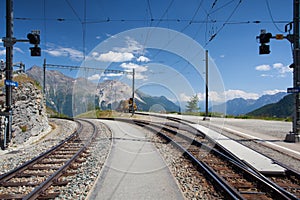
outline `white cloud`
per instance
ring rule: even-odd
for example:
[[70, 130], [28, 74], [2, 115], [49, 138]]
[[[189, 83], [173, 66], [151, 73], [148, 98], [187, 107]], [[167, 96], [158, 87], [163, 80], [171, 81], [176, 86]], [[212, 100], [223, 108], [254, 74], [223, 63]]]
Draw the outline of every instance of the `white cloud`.
[[[214, 91], [210, 91], [208, 94], [209, 101], [223, 103], [226, 101], [224, 94], [225, 93], [221, 93]], [[206, 96], [205, 92], [203, 95], [204, 96]]]
[[100, 78], [100, 74], [95, 74], [93, 75], [89, 77], [88, 76], [88, 80], [93, 81], [99, 80]]
[[121, 76], [124, 74], [120, 73], [108, 73], [103, 76], [110, 77], [114, 77]]
[[[261, 94], [254, 93], [248, 92], [241, 90], [229, 90], [222, 92], [210, 91], [208, 97], [209, 95], [209, 101], [217, 104], [224, 103], [225, 103], [225, 101], [231, 100], [236, 98], [253, 99], [258, 99], [261, 95]], [[179, 101], [182, 102], [186, 102], [190, 101], [191, 98], [192, 97], [184, 93], [180, 93], [182, 94], [179, 94]], [[264, 91], [262, 95], [268, 94], [271, 95], [273, 95], [280, 92], [287, 92], [284, 90], [275, 89], [273, 90], [268, 90]], [[199, 93], [197, 94], [200, 102], [205, 100], [205, 93]]]
[[120, 52], [128, 52], [136, 54], [142, 54], [144, 50], [144, 49], [143, 45], [142, 45], [133, 39], [133, 38], [128, 37], [124, 39], [126, 39], [126, 42], [127, 46], [125, 47], [120, 47], [122, 48], [118, 47], [114, 48], [115, 51]]
[[271, 70], [271, 66], [269, 65], [258, 65], [260, 66], [256, 66], [255, 69], [258, 71], [267, 71]]
[[273, 68], [277, 70], [279, 73], [280, 74], [284, 74], [289, 73], [293, 71], [290, 67], [289, 69], [289, 66], [285, 66], [281, 63], [275, 63], [274, 65], [273, 63]]
[[150, 60], [150, 59], [144, 56], [139, 56], [141, 57], [137, 58], [137, 61], [140, 62], [149, 62]]
[[267, 74], [261, 74], [261, 77], [275, 77], [273, 75]]
[[[147, 80], [147, 75], [141, 73], [148, 71], [148, 67], [146, 66], [140, 65], [133, 63], [123, 63], [120, 65], [124, 70], [124, 71], [128, 72], [132, 72], [132, 69], [135, 69], [135, 79], [138, 79]], [[130, 74], [128, 77], [131, 76]]]
[[135, 69], [135, 72], [144, 72], [148, 70], [147, 66], [140, 65], [133, 63], [122, 63], [120, 66], [125, 69], [127, 69], [131, 71], [130, 69]]
[[220, 58], [224, 58], [226, 56], [224, 55], [220, 55]]
[[25, 52], [21, 49], [17, 47], [14, 47], [14, 51], [21, 53], [23, 53]]
[[272, 95], [276, 94], [280, 92], [286, 92], [286, 90], [283, 90], [276, 89], [272, 90], [267, 90], [263, 92], [264, 95], [269, 94], [267, 95]]
[[[257, 99], [259, 98], [259, 94], [255, 93], [251, 93], [240, 90], [229, 90], [222, 92], [210, 91], [208, 95], [209, 99], [209, 101], [219, 103], [225, 103], [225, 101], [231, 100], [235, 98], [253, 99]], [[186, 102], [190, 100], [191, 96], [189, 96], [184, 93], [183, 93], [179, 95], [181, 101], [182, 101]], [[204, 93], [199, 93], [197, 94], [198, 96], [200, 101], [204, 101], [205, 99], [206, 94]]]
[[102, 76], [104, 80], [108, 80], [109, 78], [107, 77], [114, 77], [121, 76], [124, 74], [120, 73], [104, 73], [100, 74], [95, 74], [89, 77], [88, 76], [88, 80], [92, 81], [96, 81], [100, 79]]
[[190, 101], [191, 97], [191, 96], [186, 95], [185, 93], [181, 93], [180, 95], [179, 93], [179, 100], [182, 102], [186, 102]]
[[105, 37], [112, 38], [116, 38], [116, 36], [108, 33], [104, 34], [107, 36]]
[[252, 99], [258, 99], [259, 97], [260, 96], [256, 93], [250, 93], [240, 90], [229, 90], [225, 91], [226, 100], [230, 100], [236, 98]]
[[110, 51], [107, 53], [100, 54], [96, 52], [93, 52], [91, 57], [98, 61], [107, 62], [120, 62], [131, 61], [134, 57], [135, 56], [131, 53], [127, 52], [118, 52]]
[[6, 55], [6, 49], [2, 49], [4, 50], [0, 50], [0, 55], [3, 56], [1, 55]]
[[[14, 52], [18, 52], [23, 54], [25, 52], [23, 50], [17, 47], [15, 47], [13, 48]], [[6, 55], [6, 50], [4, 47], [1, 51], [0, 49], [0, 56], [2, 56]]]
[[56, 46], [52, 44], [48, 49], [47, 49], [43, 51], [55, 57], [70, 57], [71, 60], [77, 61], [81, 61], [83, 58], [83, 54], [82, 52], [72, 48], [66, 47]]

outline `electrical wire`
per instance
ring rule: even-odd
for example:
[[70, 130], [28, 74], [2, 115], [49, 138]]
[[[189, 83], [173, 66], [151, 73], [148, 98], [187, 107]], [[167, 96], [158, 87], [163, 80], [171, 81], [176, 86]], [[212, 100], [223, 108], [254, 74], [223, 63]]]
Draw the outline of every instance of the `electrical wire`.
[[280, 29], [275, 22], [274, 18], [273, 17], [269, 3], [269, 1], [267, 0], [265, 0], [267, 6], [268, 12], [272, 21], [272, 22], [278, 31], [282, 33], [286, 33], [284, 31], [280, 30]]
[[160, 18], [157, 24], [156, 23], [156, 27], [157, 27], [165, 16], [168, 12], [174, 2], [174, 0], [172, 0], [169, 4], [162, 16]]
[[[259, 24], [257, 23], [266, 24], [272, 23], [281, 24], [286, 24], [291, 22], [282, 20], [278, 21], [263, 21], [259, 20], [249, 21], [231, 21], [211, 20], [201, 20], [181, 19], [170, 18], [168, 19], [139, 19], [113, 19], [109, 17], [106, 19], [99, 19], [95, 20], [87, 19], [81, 23], [89, 24], [108, 23], [113, 22], [111, 23], [124, 22], [147, 22], [151, 21], [156, 22], [156, 21], [180, 23], [188, 23], [189, 25], [194, 24], [207, 24], [205, 23], [212, 24], [220, 23], [233, 24]], [[61, 23], [66, 22], [71, 22], [78, 21], [78, 19], [62, 18], [36, 18], [18, 17], [14, 17], [14, 20], [18, 20], [39, 21], [57, 21]]]
[[207, 41], [204, 47], [204, 48], [216, 37], [225, 26], [229, 21], [238, 8], [242, 2], [242, 0], [239, 0], [238, 4], [237, 4], [229, 16], [225, 22], [221, 27], [222, 28], [220, 28], [212, 35], [211, 36], [208, 42]]
[[[47, 39], [46, 35], [47, 31], [46, 14], [46, 0], [44, 0], [43, 3], [43, 13], [44, 21], [43, 19], [44, 29], [44, 34], [43, 32], [44, 40], [44, 49], [47, 49]], [[46, 56], [45, 57], [46, 59]]]
[[147, 5], [149, 9], [150, 19], [150, 26], [152, 26], [153, 18], [152, 10], [151, 9], [150, 0], [147, 0]]
[[86, 22], [85, 24], [86, 18], [86, 13], [87, 15], [86, 8], [87, 4], [86, 6], [86, 0], [84, 0], [84, 20], [82, 24], [82, 30], [83, 44], [82, 43], [83, 47], [83, 61], [85, 61], [86, 55]]
[[72, 5], [69, 1], [70, 0], [65, 0], [66, 2], [69, 6], [77, 18], [78, 21], [82, 24], [83, 23], [80, 17]]

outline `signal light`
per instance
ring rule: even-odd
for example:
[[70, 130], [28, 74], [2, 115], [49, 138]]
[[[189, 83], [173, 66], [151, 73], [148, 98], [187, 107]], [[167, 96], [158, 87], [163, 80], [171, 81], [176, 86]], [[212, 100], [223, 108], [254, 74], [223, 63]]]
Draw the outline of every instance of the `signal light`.
[[270, 37], [271, 39], [272, 35], [271, 33], [261, 33], [259, 37], [261, 45], [262, 44], [269, 43], [270, 41]]
[[268, 43], [269, 43], [271, 38], [272, 38], [272, 34], [270, 33], [266, 33], [266, 30], [261, 30], [261, 34], [258, 36], [256, 37], [259, 38], [259, 41], [261, 44], [259, 48], [259, 54], [270, 54], [271, 50], [270, 52], [270, 46], [265, 44]]
[[36, 45], [40, 44], [40, 35], [35, 33], [29, 33], [27, 36], [27, 37], [29, 40], [30, 44], [32, 44]]
[[31, 55], [32, 56], [41, 56], [41, 49], [38, 45], [40, 44], [40, 37], [39, 33], [35, 32], [34, 32], [27, 34], [27, 36], [28, 40], [29, 38], [29, 43], [32, 44], [34, 44], [34, 47], [30, 47]]
[[261, 44], [261, 46], [259, 48], [259, 54], [270, 54], [271, 50], [270, 52], [270, 46], [265, 44]]
[[30, 47], [31, 52], [31, 56], [41, 56], [41, 48], [37, 46], [33, 47]]

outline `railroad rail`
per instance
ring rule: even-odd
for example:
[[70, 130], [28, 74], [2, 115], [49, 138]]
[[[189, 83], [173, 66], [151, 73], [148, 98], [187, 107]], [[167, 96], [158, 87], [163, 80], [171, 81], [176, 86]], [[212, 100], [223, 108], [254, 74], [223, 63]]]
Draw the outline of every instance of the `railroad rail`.
[[[276, 163], [278, 164], [285, 168], [285, 174], [260, 173], [246, 163], [242, 161], [240, 162], [244, 164], [253, 170], [262, 179], [275, 187], [287, 196], [292, 199], [300, 199], [300, 174], [294, 170], [286, 166], [282, 165], [280, 164], [282, 163]], [[180, 119], [174, 118], [169, 118], [170, 120], [178, 122], [181, 122]], [[221, 151], [225, 150], [217, 145], [216, 144], [216, 148], [221, 150]], [[186, 121], [183, 121], [184, 124], [191, 128]], [[199, 141], [199, 139], [197, 136], [194, 140]], [[195, 131], [190, 132], [194, 134]], [[224, 152], [228, 153], [226, 150]], [[201, 139], [200, 139], [201, 142], [203, 140]]]
[[51, 199], [57, 197], [60, 193], [58, 188], [69, 183], [64, 178], [64, 177], [73, 175], [81, 162], [84, 162], [84, 157], [87, 156], [86, 149], [96, 137], [98, 132], [96, 126], [91, 122], [83, 120], [77, 120], [78, 128], [74, 133], [57, 145], [33, 159], [27, 162], [15, 169], [7, 173], [0, 176], [0, 199], [38, 199], [36, 198]]
[[[268, 173], [268, 178], [262, 174], [256, 171], [242, 161], [238, 159], [225, 150], [219, 148], [218, 145], [212, 146], [206, 144], [210, 141], [204, 141], [204, 134], [199, 134], [198, 130], [190, 131], [193, 134], [198, 133], [193, 137], [187, 136], [180, 132], [179, 126], [159, 123], [154, 123], [143, 120], [135, 120], [117, 119], [123, 121], [124, 121], [138, 125], [153, 131], [180, 150], [195, 166], [203, 172], [213, 184], [223, 191], [223, 194], [226, 199], [283, 199], [299, 199], [299, 177], [300, 175], [287, 169], [287, 174], [273, 176]], [[280, 186], [273, 181], [276, 177], [285, 180]], [[194, 127], [185, 126], [184, 132], [188, 132]], [[176, 119], [180, 124], [180, 120]]]
[[[214, 148], [228, 156], [233, 159], [238, 163], [243, 165], [247, 168], [248, 167], [252, 171], [259, 177], [266, 182], [271, 185], [291, 199], [300, 199], [300, 173], [292, 169], [287, 166], [275, 161], [274, 162], [286, 169], [285, 170], [284, 174], [261, 173], [257, 171], [249, 165], [238, 159], [233, 155], [225, 149], [217, 144], [210, 140], [211, 139], [204, 136], [206, 135], [198, 130], [196, 131], [194, 127], [190, 126], [191, 122], [187, 120], [180, 119], [175, 117], [170, 117], [155, 115], [152, 116], [165, 118], [172, 121], [179, 123], [181, 125], [175, 124], [171, 126], [169, 122], [164, 125], [178, 130], [179, 127], [181, 127], [182, 131], [187, 131], [195, 141], [200, 143], [200, 146], [207, 145], [207, 143], [214, 144]], [[138, 113], [136, 114], [148, 115], [152, 114]], [[176, 131], [172, 130], [173, 134], [178, 134]], [[206, 139], [209, 142], [205, 142]], [[182, 136], [185, 137], [187, 136]]]

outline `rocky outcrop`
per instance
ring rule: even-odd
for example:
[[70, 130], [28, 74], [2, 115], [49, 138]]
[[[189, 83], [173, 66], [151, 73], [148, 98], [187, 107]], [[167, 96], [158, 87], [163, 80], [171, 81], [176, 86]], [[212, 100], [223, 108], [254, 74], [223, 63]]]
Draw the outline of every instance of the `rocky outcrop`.
[[28, 78], [26, 74], [21, 74], [13, 79], [18, 82], [19, 86], [13, 89], [12, 95], [13, 105], [12, 136], [12, 143], [21, 144], [29, 139], [30, 137], [35, 136], [48, 129], [49, 127], [45, 104], [44, 103], [42, 91], [36, 83], [32, 79]]

